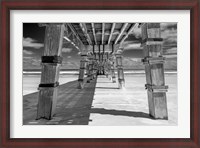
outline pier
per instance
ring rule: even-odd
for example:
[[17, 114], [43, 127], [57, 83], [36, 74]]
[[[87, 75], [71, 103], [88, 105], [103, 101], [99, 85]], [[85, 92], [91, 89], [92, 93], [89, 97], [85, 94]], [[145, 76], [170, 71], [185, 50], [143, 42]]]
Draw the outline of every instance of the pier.
[[[126, 117], [125, 125], [133, 125], [138, 123], [137, 118], [144, 118], [144, 120], [155, 120], [159, 119], [161, 123], [167, 122], [169, 112], [167, 106], [167, 101], [166, 92], [169, 90], [165, 83], [164, 60], [162, 46], [163, 39], [161, 37], [160, 23], [65, 23], [57, 24], [52, 23], [48, 24], [38, 24], [46, 29], [45, 34], [44, 51], [41, 57], [42, 70], [40, 83], [38, 86], [38, 92], [24, 96], [24, 101], [33, 101], [31, 106], [24, 106], [24, 124], [48, 124], [71, 125], [100, 125], [107, 123], [106, 125], [117, 125], [124, 122], [120, 120]], [[131, 34], [135, 28], [141, 28], [141, 45], [143, 49], [144, 57], [142, 61], [145, 66], [145, 72], [146, 82], [138, 77], [130, 78], [124, 74], [123, 62], [124, 41], [131, 40]], [[77, 80], [68, 82], [59, 86], [59, 74], [62, 63], [62, 46], [67, 43], [80, 51], [81, 56], [79, 73]], [[145, 98], [134, 98], [134, 93], [147, 94]], [[135, 81], [141, 81], [142, 85], [133, 87]], [[142, 86], [145, 91], [140, 91]], [[113, 117], [120, 116], [120, 119]], [[110, 119], [108, 115], [112, 116]], [[114, 108], [110, 106], [115, 106]]]

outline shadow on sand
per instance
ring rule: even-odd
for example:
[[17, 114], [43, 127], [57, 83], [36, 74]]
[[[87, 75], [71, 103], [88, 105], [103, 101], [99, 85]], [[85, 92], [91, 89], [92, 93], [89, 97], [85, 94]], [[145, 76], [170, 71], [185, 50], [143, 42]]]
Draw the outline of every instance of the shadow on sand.
[[[88, 125], [90, 121], [89, 116], [90, 118], [90, 113], [105, 114], [113, 115], [118, 116], [128, 116], [133, 117], [150, 118], [149, 114], [148, 114], [141, 112], [133, 112], [122, 110], [108, 110], [101, 108], [92, 108], [92, 104], [94, 96], [96, 84], [97, 83], [96, 79], [94, 80], [93, 80], [89, 83], [85, 83], [84, 89], [79, 89], [77, 88], [78, 84], [78, 81], [72, 81], [59, 86], [58, 96], [56, 110], [54, 115], [52, 119], [48, 120], [44, 119], [36, 120], [38, 97], [38, 92], [33, 93], [23, 96], [23, 125], [58, 125]], [[114, 88], [109, 88], [105, 87], [108, 89], [116, 89]]]
[[114, 87], [97, 87], [95, 88], [102, 89], [118, 89], [120, 88]]
[[138, 117], [143, 118], [147, 118], [152, 119], [149, 115], [149, 114], [142, 112], [127, 111], [123, 110], [110, 110], [102, 108], [92, 108], [91, 113], [106, 114], [112, 115], [123, 116]]
[[85, 83], [84, 89], [77, 89], [78, 83], [77, 79], [76, 81], [72, 81], [59, 86], [58, 96], [56, 110], [52, 120], [41, 119], [39, 120], [35, 120], [37, 112], [38, 95], [39, 93], [37, 92], [33, 93], [23, 96], [23, 124], [26, 125], [32, 124], [31, 125], [37, 124], [41, 125], [45, 124], [49, 124], [70, 125], [88, 125], [90, 112], [94, 95], [96, 83], [96, 80], [93, 80], [89, 83]]

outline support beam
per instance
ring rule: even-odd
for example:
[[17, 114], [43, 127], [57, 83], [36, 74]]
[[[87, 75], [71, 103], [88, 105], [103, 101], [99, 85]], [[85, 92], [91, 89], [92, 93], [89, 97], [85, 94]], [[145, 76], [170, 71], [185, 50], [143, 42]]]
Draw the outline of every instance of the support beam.
[[[105, 28], [104, 33], [104, 35], [109, 35], [107, 36], [111, 35], [111, 30], [106, 30]], [[112, 35], [116, 35], [120, 34], [121, 31], [117, 30], [114, 30], [112, 34]], [[98, 30], [100, 31], [97, 31], [95, 35], [102, 35], [102, 31]], [[127, 33], [128, 32], [124, 32], [123, 34], [122, 32], [122, 35], [126, 35]], [[111, 27], [111, 29], [112, 29], [112, 28]]]
[[128, 24], [129, 23], [124, 23], [124, 24], [121, 30], [119, 36], [118, 34], [117, 38], [114, 43], [117, 44], [118, 42], [118, 41], [124, 32], [124, 31], [126, 28]]
[[116, 24], [114, 23], [113, 22], [111, 31], [108, 41], [108, 45], [109, 45], [114, 31], [115, 27]]
[[79, 76], [78, 83], [79, 81], [78, 86], [79, 90], [80, 89], [84, 88], [84, 78], [86, 67], [87, 61], [86, 57], [87, 59], [87, 55], [85, 54], [81, 54], [80, 68], [79, 72]]
[[94, 38], [95, 44], [97, 45], [96, 35], [95, 30], [94, 23], [90, 23], [92, 24], [92, 30]]
[[115, 59], [111, 59], [110, 64], [111, 68], [110, 66], [111, 70], [111, 80], [113, 83], [117, 83], [116, 82], [115, 70], [114, 65], [115, 65], [113, 60]]
[[95, 60], [95, 55], [94, 57], [93, 64], [93, 76], [95, 80], [97, 76], [97, 72], [98, 68], [97, 66], [98, 66], [96, 58]]
[[108, 60], [106, 60], [104, 66], [105, 70], [105, 74], [108, 79], [109, 72], [110, 70]]
[[77, 43], [75, 43], [70, 39], [68, 37], [64, 36], [65, 41], [66, 40], [76, 48], [80, 51], [81, 51], [80, 48], [75, 44]]
[[[76, 37], [79, 41], [80, 44], [82, 44], [78, 46], [82, 46], [84, 45], [82, 41], [77, 33], [74, 29], [72, 25], [70, 24], [72, 23], [67, 23], [67, 25]], [[81, 47], [79, 47], [79, 48], [80, 48]]]
[[62, 61], [61, 54], [65, 26], [62, 24], [49, 24], [46, 26], [45, 37], [44, 48], [44, 52], [42, 58], [42, 66], [41, 81], [39, 85], [39, 96], [37, 110], [37, 119], [44, 118], [48, 119], [50, 120], [54, 114], [56, 106], [57, 98], [58, 85], [59, 85], [58, 81], [59, 77], [60, 65]]
[[134, 29], [138, 27], [139, 23], [135, 23], [135, 25], [134, 23], [130, 29], [129, 29], [128, 33], [124, 36], [120, 42], [121, 45], [129, 35], [132, 31], [133, 32]]
[[160, 27], [160, 23], [146, 23], [141, 26], [142, 28], [142, 42], [144, 57], [143, 61], [145, 65], [146, 78], [147, 84], [144, 86], [146, 87], [148, 96], [149, 112], [152, 117], [156, 119], [168, 119], [167, 103], [166, 96], [166, 92], [169, 86], [165, 86], [164, 69], [164, 59], [162, 55], [162, 43]]
[[119, 51], [115, 54], [116, 58], [116, 62], [118, 73], [118, 84], [120, 89], [123, 89], [125, 87], [125, 83], [124, 74], [122, 60], [122, 54], [121, 54], [123, 50], [122, 49], [118, 50]]
[[91, 79], [92, 81], [94, 77], [93, 76], [94, 72], [93, 74], [93, 64], [94, 64], [93, 60], [94, 60], [92, 56], [89, 56], [88, 59], [88, 70], [87, 83], [90, 83]]
[[92, 42], [90, 37], [87, 31], [87, 28], [85, 23], [80, 23], [80, 26], [82, 30], [86, 37], [89, 44], [92, 45]]
[[102, 45], [104, 45], [104, 35], [105, 27], [105, 23], [102, 23]]

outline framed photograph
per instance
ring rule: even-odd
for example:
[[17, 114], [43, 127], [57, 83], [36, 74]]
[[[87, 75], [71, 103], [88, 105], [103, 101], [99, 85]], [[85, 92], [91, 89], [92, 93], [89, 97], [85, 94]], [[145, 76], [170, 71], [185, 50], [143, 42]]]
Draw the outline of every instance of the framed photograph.
[[200, 147], [199, 128], [200, 121], [199, 96], [198, 92], [199, 82], [199, 4], [199, 0], [147, 1], [58, 1], [11, 1], [1, 1], [1, 74], [1, 98], [1, 147], [135, 147], [189, 147], [196, 148]]

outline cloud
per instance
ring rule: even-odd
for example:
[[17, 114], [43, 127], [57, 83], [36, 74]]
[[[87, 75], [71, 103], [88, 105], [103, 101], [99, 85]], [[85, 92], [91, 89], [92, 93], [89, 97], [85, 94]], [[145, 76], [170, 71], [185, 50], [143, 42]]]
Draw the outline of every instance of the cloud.
[[[164, 53], [166, 50], [166, 53], [173, 48], [174, 51], [178, 49], [176, 49], [177, 47], [177, 24], [175, 23], [164, 23], [162, 27], [161, 36], [164, 39], [163, 46]], [[175, 54], [178, 52], [174, 52]]]
[[62, 64], [61, 69], [79, 69], [80, 66], [80, 62], [78, 61], [63, 61]]
[[129, 44], [128, 44], [124, 46], [124, 50], [131, 50], [138, 49], [142, 49], [141, 44], [142, 43], [131, 43]]
[[141, 58], [129, 58], [131, 61], [136, 62], [141, 62]]
[[141, 63], [141, 58], [134, 58], [128, 57], [124, 57], [123, 60], [123, 65], [124, 69], [139, 69], [137, 70], [142, 69], [144, 69], [144, 66], [142, 62]]
[[164, 55], [162, 56], [169, 59], [172, 58], [177, 58], [177, 55], [173, 54], [171, 55]]
[[[172, 57], [172, 56], [171, 57], [166, 57], [166, 59], [164, 64], [165, 69], [169, 69], [169, 70], [177, 70], [177, 57]], [[174, 56], [174, 55], [173, 55]]]
[[168, 41], [173, 42], [177, 42], [177, 30], [165, 30], [161, 32], [161, 37]]
[[23, 57], [23, 69], [40, 69], [41, 67], [41, 59], [34, 57]]
[[24, 55], [23, 60], [29, 60], [33, 58], [31, 57], [25, 57]]
[[176, 23], [171, 22], [173, 23], [161, 23], [161, 28], [162, 30], [169, 29], [177, 29], [177, 23], [175, 22]]
[[171, 48], [164, 51], [165, 56], [166, 55], [171, 54], [177, 54], [177, 48], [175, 47], [173, 48]]
[[62, 52], [65, 53], [70, 53], [72, 50], [72, 48], [62, 48]]
[[141, 38], [141, 28], [137, 28], [137, 26], [132, 33], [135, 37], [135, 38], [139, 39], [137, 38]]
[[23, 38], [23, 47], [31, 47], [37, 49], [39, 49], [45, 45], [41, 43], [37, 43], [37, 41], [29, 37], [25, 38]]
[[32, 51], [24, 50], [23, 49], [23, 54], [28, 55], [32, 55], [34, 53]]

